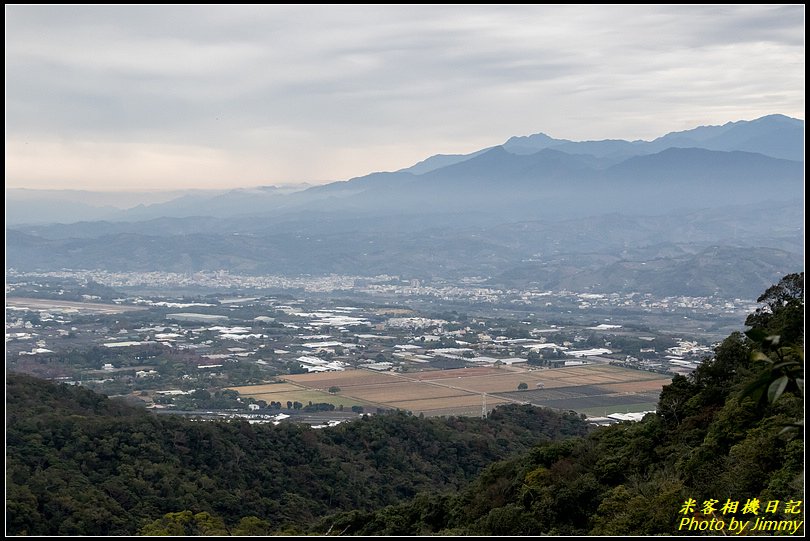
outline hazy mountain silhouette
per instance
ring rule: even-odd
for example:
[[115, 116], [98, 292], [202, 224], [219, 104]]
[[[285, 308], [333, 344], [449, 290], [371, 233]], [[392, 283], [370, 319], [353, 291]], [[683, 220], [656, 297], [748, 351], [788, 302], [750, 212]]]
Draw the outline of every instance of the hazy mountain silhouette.
[[[717, 292], [732, 295], [756, 293], [803, 262], [803, 162], [772, 155], [794, 156], [803, 145], [803, 121], [774, 114], [754, 121], [742, 121], [669, 134], [653, 141], [564, 141], [543, 134], [511, 138], [504, 144], [464, 155], [437, 155], [398, 172], [381, 172], [304, 189], [264, 187], [215, 193], [197, 193], [154, 205], [143, 205], [106, 218], [107, 222], [79, 221], [73, 224], [16, 226], [7, 230], [7, 266], [21, 269], [72, 268], [191, 271], [223, 268], [245, 273], [298, 273], [399, 274], [428, 277], [490, 276], [493, 281], [515, 285], [540, 282], [552, 287], [639, 290], [662, 293]], [[722, 267], [724, 277], [710, 277]], [[709, 265], [712, 256], [723, 265]]]

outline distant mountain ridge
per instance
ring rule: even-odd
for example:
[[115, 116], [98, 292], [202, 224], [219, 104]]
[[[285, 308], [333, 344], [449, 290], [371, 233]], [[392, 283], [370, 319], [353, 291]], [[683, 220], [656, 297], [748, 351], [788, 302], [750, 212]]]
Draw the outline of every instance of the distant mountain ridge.
[[803, 163], [753, 153], [736, 151], [726, 152], [692, 148], [671, 148], [652, 154], [635, 156], [603, 169], [593, 155], [570, 154], [549, 148], [530, 154], [512, 154], [500, 145], [463, 161], [417, 175], [405, 172], [377, 173], [300, 192], [272, 207], [275, 213], [291, 208], [356, 212], [372, 209], [384, 213], [435, 212], [456, 212], [474, 209], [503, 213], [511, 219], [540, 219], [573, 217], [605, 212], [658, 213], [701, 206], [705, 208], [719, 205], [752, 203], [764, 199], [791, 200], [801, 195], [803, 183]]
[[[777, 114], [773, 114], [750, 121], [729, 122], [721, 126], [702, 126], [689, 130], [668, 133], [651, 141], [630, 141], [618, 139], [575, 141], [554, 138], [544, 133], [511, 137], [501, 146], [511, 154], [532, 154], [545, 149], [552, 149], [571, 154], [581, 154], [606, 159], [608, 165], [635, 156], [659, 152], [668, 148], [703, 148], [708, 150], [729, 151], [737, 150], [762, 154], [770, 157], [804, 162], [804, 121]], [[400, 170], [416, 174], [421, 174], [450, 165], [471, 159], [492, 148], [488, 148], [466, 154], [432, 156], [411, 167]]]
[[[702, 126], [689, 130], [669, 133], [651, 141], [604, 140], [598, 141], [575, 141], [554, 138], [543, 133], [511, 137], [502, 145], [482, 149], [468, 154], [431, 156], [410, 167], [394, 172], [379, 172], [329, 184], [313, 186], [302, 185], [292, 188], [262, 187], [207, 193], [201, 192], [150, 205], [142, 205], [123, 211], [107, 207], [94, 208], [86, 203], [64, 198], [57, 192], [43, 192], [40, 201], [33, 199], [31, 193], [21, 196], [11, 191], [6, 213], [6, 224], [62, 222], [99, 219], [133, 221], [167, 217], [208, 216], [223, 217], [302, 209], [334, 196], [340, 197], [363, 192], [373, 186], [375, 190], [395, 188], [397, 182], [418, 184], [423, 179], [423, 185], [435, 180], [448, 184], [464, 182], [459, 176], [465, 171], [482, 181], [489, 167], [498, 168], [499, 178], [490, 180], [503, 184], [504, 175], [512, 173], [525, 180], [529, 174], [541, 175], [548, 174], [553, 180], [568, 172], [575, 176], [572, 180], [599, 179], [598, 171], [607, 171], [636, 157], [658, 154], [670, 148], [695, 148], [719, 152], [740, 151], [777, 159], [804, 162], [804, 121], [777, 114], [748, 121], [729, 122], [721, 126]], [[521, 156], [532, 156], [542, 151], [556, 151], [557, 166], [552, 166], [551, 153], [542, 154], [533, 161], [521, 161]], [[501, 164], [489, 163], [495, 155], [500, 156]], [[473, 167], [456, 167], [471, 161]], [[753, 165], [762, 169], [771, 165]], [[633, 169], [625, 164], [624, 171]], [[481, 172], [474, 170], [483, 164]]]
[[[266, 187], [197, 194], [104, 216], [105, 222], [95, 222], [92, 213], [73, 224], [9, 226], [7, 218], [6, 266], [21, 269], [100, 268], [114, 270], [169, 270], [175, 272], [226, 269], [245, 274], [400, 274], [417, 277], [489, 276], [494, 284], [506, 283], [519, 287], [528, 283], [602, 291], [622, 290], [660, 293], [749, 295], [799, 267], [803, 259], [804, 162], [779, 156], [803, 157], [803, 121], [773, 114], [754, 121], [742, 121], [668, 134], [652, 141], [565, 141], [542, 134], [510, 138], [506, 143], [464, 155], [436, 155], [402, 171], [377, 173], [294, 191]], [[708, 264], [712, 257], [723, 261], [723, 267]], [[671, 251], [657, 251], [656, 245], [677, 247]]]
[[548, 148], [570, 153], [590, 154], [599, 157], [612, 157], [620, 159], [636, 155], [649, 154], [670, 148], [703, 148], [707, 150], [730, 151], [735, 150], [758, 153], [771, 157], [799, 161], [804, 161], [804, 121], [777, 114], [773, 114], [750, 121], [729, 122], [721, 126], [702, 126], [689, 130], [670, 133], [650, 141], [641, 141], [609, 140], [576, 142], [563, 139], [555, 139], [543, 133], [522, 137], [512, 137], [503, 145], [509, 152], [520, 154], [527, 154]]

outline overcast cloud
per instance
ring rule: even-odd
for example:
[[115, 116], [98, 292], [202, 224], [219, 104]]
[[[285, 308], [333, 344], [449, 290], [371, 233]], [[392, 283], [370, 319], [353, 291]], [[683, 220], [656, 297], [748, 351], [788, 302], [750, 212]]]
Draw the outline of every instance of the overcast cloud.
[[804, 6], [723, 6], [212, 6], [6, 6], [6, 187], [125, 190], [228, 187], [344, 179], [378, 170], [397, 170], [436, 153], [465, 153], [504, 142], [510, 136], [541, 132], [574, 140], [611, 138], [652, 139], [667, 132], [778, 113], [804, 119]]

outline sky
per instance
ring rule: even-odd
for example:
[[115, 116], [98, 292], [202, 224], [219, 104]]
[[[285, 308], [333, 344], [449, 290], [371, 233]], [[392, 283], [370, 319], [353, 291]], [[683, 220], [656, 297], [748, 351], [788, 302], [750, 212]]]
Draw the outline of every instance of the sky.
[[138, 190], [215, 189], [343, 180], [372, 172], [400, 170], [435, 154], [466, 153], [505, 142], [511, 136], [538, 133], [574, 140], [653, 139], [669, 132], [780, 113], [804, 120], [804, 5], [581, 6], [439, 6], [63, 6], [5, 5], [6, 187], [31, 189]]

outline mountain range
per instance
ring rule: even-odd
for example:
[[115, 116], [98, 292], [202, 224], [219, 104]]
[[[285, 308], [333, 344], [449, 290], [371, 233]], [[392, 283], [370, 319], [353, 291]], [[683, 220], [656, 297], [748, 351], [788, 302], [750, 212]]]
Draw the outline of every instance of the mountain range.
[[[531, 268], [543, 264], [549, 286], [609, 289], [738, 294], [759, 291], [803, 262], [804, 121], [772, 114], [752, 121], [741, 121], [667, 134], [652, 141], [569, 141], [542, 134], [511, 138], [503, 144], [464, 155], [436, 155], [400, 171], [378, 173], [317, 186], [263, 187], [208, 193], [201, 191], [161, 202], [122, 210], [81, 204], [73, 218], [62, 223], [42, 223], [70, 216], [70, 203], [55, 197], [61, 215], [50, 216], [42, 197], [23, 201], [6, 192], [7, 266], [19, 269], [80, 268], [190, 271], [221, 268], [247, 273], [394, 273], [422, 277], [489, 276], [492, 280], [533, 281]], [[702, 263], [708, 256], [723, 259], [735, 271], [718, 281], [691, 276], [714, 267]], [[674, 251], [655, 252], [654, 246], [678, 246]], [[646, 257], [655, 259], [655, 264], [638, 270]], [[557, 264], [573, 257], [579, 265]]]

